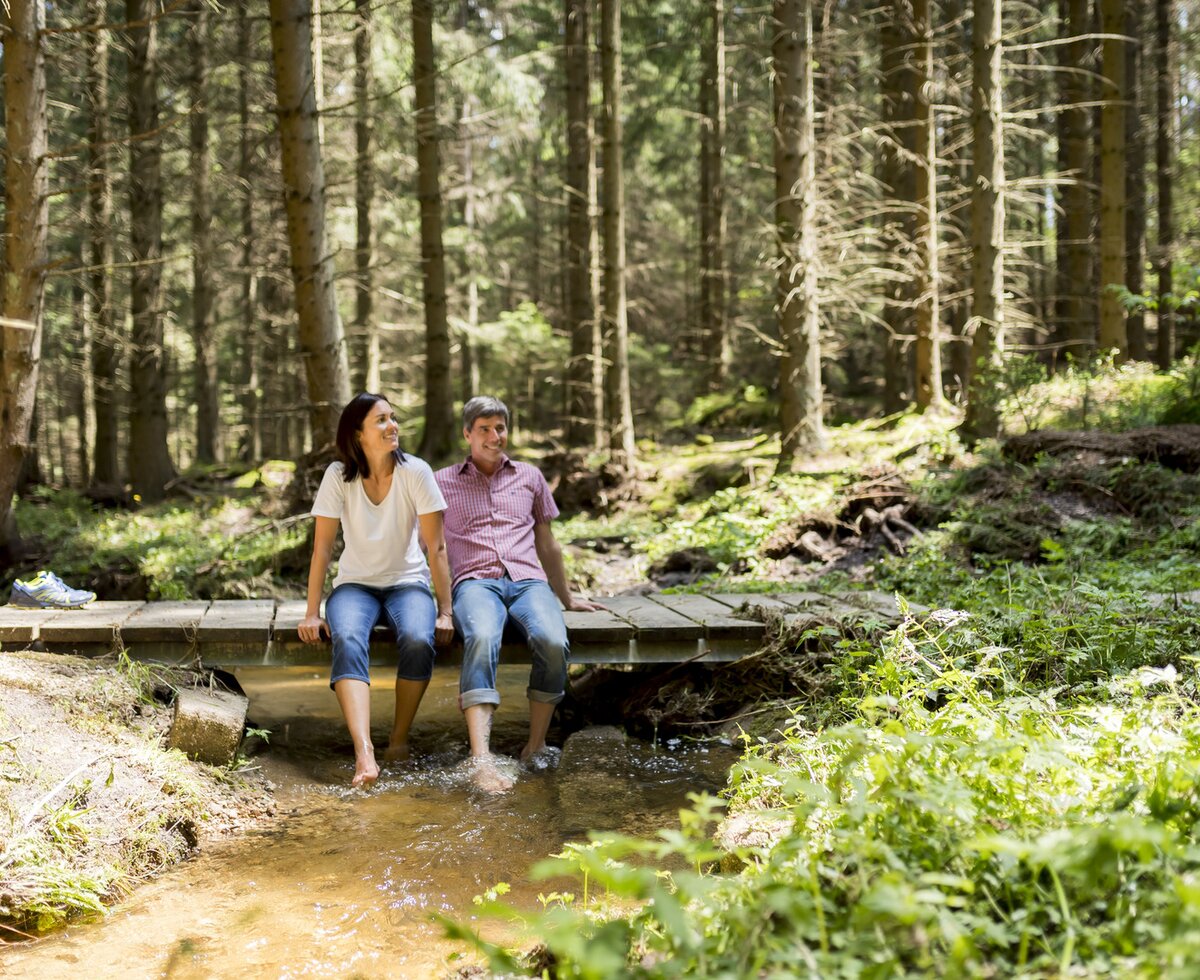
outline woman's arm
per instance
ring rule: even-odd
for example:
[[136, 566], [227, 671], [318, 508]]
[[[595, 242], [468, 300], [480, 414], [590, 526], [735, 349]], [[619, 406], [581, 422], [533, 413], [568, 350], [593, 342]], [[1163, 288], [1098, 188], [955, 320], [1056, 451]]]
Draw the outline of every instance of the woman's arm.
[[446, 645], [452, 640], [454, 629], [452, 617], [451, 580], [444, 535], [443, 514], [440, 510], [419, 516], [419, 526], [421, 539], [427, 554], [437, 600], [438, 612], [435, 630], [435, 642], [439, 645]]
[[315, 520], [314, 541], [307, 586], [307, 602], [306, 615], [298, 626], [299, 639], [307, 643], [319, 642], [323, 628], [328, 633], [328, 625], [320, 615], [320, 603], [326, 576], [331, 559], [339, 522], [337, 518], [317, 516]]

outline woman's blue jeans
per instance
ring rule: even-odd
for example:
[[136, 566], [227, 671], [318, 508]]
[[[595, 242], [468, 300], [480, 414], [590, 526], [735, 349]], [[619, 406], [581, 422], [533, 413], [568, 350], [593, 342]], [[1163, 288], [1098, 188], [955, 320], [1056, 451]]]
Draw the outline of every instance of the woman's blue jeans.
[[463, 660], [460, 678], [460, 706], [464, 709], [479, 704], [500, 704], [500, 697], [496, 687], [496, 671], [506, 623], [511, 621], [531, 647], [532, 665], [527, 696], [529, 700], [557, 704], [564, 696], [569, 650], [566, 628], [558, 600], [547, 583], [540, 580], [514, 581], [505, 577], [500, 579], [467, 579], [456, 585], [453, 595], [453, 616], [464, 643]]
[[425, 584], [409, 584], [388, 588], [378, 588], [355, 583], [343, 583], [334, 589], [326, 603], [325, 616], [331, 630], [333, 651], [330, 687], [344, 679], [355, 679], [370, 683], [369, 666], [369, 646], [372, 629], [386, 616], [395, 633], [399, 656], [396, 675], [400, 679], [422, 681], [431, 678], [435, 654], [434, 641], [436, 610], [431, 591]]

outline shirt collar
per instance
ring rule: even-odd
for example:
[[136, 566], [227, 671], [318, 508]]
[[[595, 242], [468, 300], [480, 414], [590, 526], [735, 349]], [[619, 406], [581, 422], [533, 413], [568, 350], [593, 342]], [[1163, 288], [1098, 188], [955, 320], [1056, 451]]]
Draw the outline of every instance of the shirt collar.
[[[473, 462], [472, 457], [468, 454], [463, 462], [458, 468], [459, 474], [465, 474], [472, 470], [481, 474], [485, 475]], [[514, 467], [514, 463], [506, 454], [502, 454], [501, 462], [497, 472], [508, 467]]]

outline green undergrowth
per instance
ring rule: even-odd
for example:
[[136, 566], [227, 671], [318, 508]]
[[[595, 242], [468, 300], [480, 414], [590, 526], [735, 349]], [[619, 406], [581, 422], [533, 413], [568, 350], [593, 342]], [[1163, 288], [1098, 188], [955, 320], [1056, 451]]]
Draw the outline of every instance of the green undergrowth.
[[[774, 562], [760, 554], [762, 541], [806, 515], [825, 514], [831, 521], [842, 500], [840, 493], [861, 478], [862, 472], [891, 468], [917, 475], [934, 462], [950, 457], [962, 449], [953, 431], [953, 416], [903, 414], [829, 428], [829, 450], [790, 473], [777, 472], [778, 439], [755, 438], [720, 442], [700, 436], [694, 446], [659, 447], [641, 461], [655, 475], [645, 483], [640, 505], [615, 518], [580, 515], [555, 524], [559, 539], [567, 542], [619, 537], [643, 564], [650, 565], [676, 552], [701, 551], [716, 563], [716, 571], [699, 579], [693, 588], [699, 590], [721, 583], [749, 593], [772, 587], [763, 580], [772, 577]], [[568, 555], [568, 570], [583, 578], [588, 575], [587, 559]]]
[[[785, 719], [768, 732], [757, 726], [721, 800], [696, 797], [675, 828], [649, 840], [596, 834], [536, 868], [535, 875], [576, 884], [543, 895], [543, 911], [526, 915], [503, 903], [503, 884], [479, 899], [480, 911], [524, 928], [524, 946], [497, 947], [464, 923], [446, 923], [449, 933], [473, 943], [497, 973], [565, 977], [1021, 977], [1194, 976], [1200, 957], [1200, 708], [1196, 677], [1200, 624], [1193, 592], [1200, 589], [1200, 478], [1149, 463], [1046, 458], [1025, 466], [1003, 458], [993, 445], [964, 462], [945, 421], [932, 420], [926, 446], [879, 454], [910, 478], [924, 530], [905, 551], [866, 568], [806, 582], [804, 588], [881, 588], [936, 610], [875, 639], [822, 630], [780, 638], [762, 655], [805, 677], [801, 695], [745, 713]], [[727, 490], [675, 512], [641, 548], [649, 554], [697, 547], [751, 573], [735, 584], [795, 590], [795, 583], [754, 581], [768, 565], [747, 562], [747, 549], [781, 522], [829, 508], [854, 474], [830, 465], [826, 473], [782, 477]], [[1053, 394], [1036, 422], [1111, 428], [1184, 420], [1198, 390], [1191, 361], [1169, 378], [1141, 368], [1111, 368], [1045, 381], [1025, 399]], [[879, 439], [865, 427], [847, 427], [834, 438]]]
[[[237, 598], [288, 593], [302, 577], [295, 551], [305, 547], [307, 528], [304, 522], [272, 518], [273, 492], [229, 485], [186, 499], [175, 498], [131, 511], [99, 508], [82, 495], [66, 490], [39, 490], [17, 503], [15, 514], [20, 535], [34, 544], [39, 563], [51, 568], [73, 586], [95, 588], [101, 598], [145, 597], [151, 599]], [[13, 578], [36, 569], [13, 569]]]
[[[574, 876], [576, 889], [545, 895], [545, 914], [522, 916], [490, 897], [483, 911], [520, 921], [559, 977], [626, 977], [1183, 976], [1200, 954], [1200, 714], [1196, 701], [1195, 665], [1182, 642], [1171, 652], [1127, 650], [1094, 676], [1037, 677], [1044, 651], [1006, 646], [1003, 632], [966, 614], [946, 612], [908, 621], [874, 648], [845, 649], [834, 668], [841, 676], [826, 725], [798, 704], [791, 723], [776, 739], [750, 740], [726, 792], [728, 826], [755, 826], [757, 835], [720, 835], [721, 847], [712, 844], [712, 820], [721, 815], [717, 801], [698, 799], [675, 829], [648, 840], [598, 835], [534, 869], [542, 877]], [[530, 973], [529, 962], [459, 926], [455, 934], [473, 940], [498, 971]], [[1084, 650], [1088, 642], [1067, 636], [1063, 649]]]

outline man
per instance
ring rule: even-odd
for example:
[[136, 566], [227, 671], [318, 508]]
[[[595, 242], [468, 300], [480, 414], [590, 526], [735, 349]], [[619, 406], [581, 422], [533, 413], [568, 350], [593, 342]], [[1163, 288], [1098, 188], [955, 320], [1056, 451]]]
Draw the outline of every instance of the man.
[[593, 611], [604, 607], [570, 594], [560, 550], [549, 525], [559, 512], [543, 475], [533, 465], [512, 461], [506, 454], [509, 414], [506, 404], [494, 397], [480, 396], [470, 399], [463, 408], [463, 433], [470, 451], [466, 461], [439, 470], [434, 476], [446, 500], [445, 535], [452, 572], [453, 616], [465, 644], [460, 682], [460, 703], [467, 725], [476, 784], [492, 793], [510, 788], [515, 779], [501, 768], [490, 751], [491, 718], [500, 700], [495, 680], [499, 651], [506, 623], [511, 619], [529, 642], [533, 659], [528, 690], [530, 722], [529, 738], [521, 754], [522, 761], [532, 760], [546, 749], [545, 740], [554, 709], [564, 696], [569, 647], [559, 601], [568, 610]]

